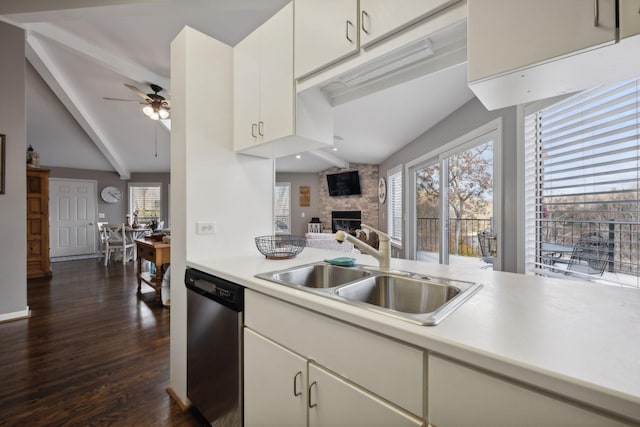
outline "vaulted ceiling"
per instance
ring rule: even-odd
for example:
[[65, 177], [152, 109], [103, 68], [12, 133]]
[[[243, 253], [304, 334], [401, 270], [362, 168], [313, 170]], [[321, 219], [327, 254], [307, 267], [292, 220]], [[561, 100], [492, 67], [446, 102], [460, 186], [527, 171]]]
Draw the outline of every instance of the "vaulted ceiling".
[[[39, 153], [43, 165], [114, 171], [125, 179], [133, 172], [169, 172], [170, 124], [151, 120], [143, 114], [139, 102], [108, 101], [104, 97], [143, 100], [124, 85], [129, 84], [151, 94], [150, 83], [165, 88], [161, 95], [170, 98], [170, 42], [186, 25], [233, 46], [279, 10], [289, 0], [3, 0], [0, 4], [0, 20], [25, 29], [27, 33], [27, 140]], [[326, 156], [306, 156], [302, 159], [284, 158], [277, 161], [277, 169], [290, 172], [317, 171], [333, 166], [332, 155], [354, 163], [379, 163], [473, 97], [466, 85], [466, 65], [461, 63], [422, 79], [338, 106], [334, 110], [337, 150]]]

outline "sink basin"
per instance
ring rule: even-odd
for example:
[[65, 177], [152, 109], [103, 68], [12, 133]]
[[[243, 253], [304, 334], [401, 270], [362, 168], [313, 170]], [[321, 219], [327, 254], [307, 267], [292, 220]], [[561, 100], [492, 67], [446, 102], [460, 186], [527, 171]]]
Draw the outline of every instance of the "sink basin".
[[342, 285], [371, 276], [372, 273], [361, 269], [336, 266], [328, 264], [312, 264], [282, 271], [257, 275], [259, 277], [280, 283], [296, 286], [311, 288], [330, 288]]
[[448, 285], [400, 277], [388, 276], [375, 276], [343, 287], [336, 290], [336, 294], [346, 299], [358, 301], [401, 312], [418, 314], [429, 313], [434, 311], [455, 297], [462, 291], [458, 288]]
[[310, 292], [354, 306], [358, 306], [372, 311], [421, 325], [436, 325], [481, 288], [481, 284], [425, 276], [413, 273], [398, 271], [391, 272], [378, 270], [359, 265], [352, 267], [342, 267], [320, 262], [267, 273], [258, 274], [256, 277]]
[[420, 278], [408, 278], [382, 274], [356, 282], [335, 289], [335, 294], [347, 301], [390, 316], [422, 325], [435, 325], [439, 322], [482, 287], [480, 284], [443, 279]]

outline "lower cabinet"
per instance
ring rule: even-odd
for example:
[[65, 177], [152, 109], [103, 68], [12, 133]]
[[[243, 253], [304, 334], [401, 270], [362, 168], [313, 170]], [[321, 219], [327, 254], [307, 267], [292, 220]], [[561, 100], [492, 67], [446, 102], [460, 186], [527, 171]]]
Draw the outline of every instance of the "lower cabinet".
[[545, 393], [493, 376], [461, 364], [433, 355], [428, 356], [428, 386], [429, 394], [428, 401], [429, 421], [433, 426], [442, 427], [489, 426], [493, 427], [521, 425], [534, 426], [574, 426], [587, 427], [622, 426], [626, 424], [607, 417], [584, 406], [572, 403]]
[[244, 423], [245, 427], [256, 426], [266, 426], [297, 427], [306, 425], [307, 395], [307, 360], [293, 353], [247, 328], [244, 328]]
[[244, 332], [245, 353], [244, 360], [244, 406], [245, 426], [364, 426], [423, 426], [424, 422], [411, 414], [390, 404], [366, 390], [337, 375], [313, 361], [300, 356], [245, 327]]

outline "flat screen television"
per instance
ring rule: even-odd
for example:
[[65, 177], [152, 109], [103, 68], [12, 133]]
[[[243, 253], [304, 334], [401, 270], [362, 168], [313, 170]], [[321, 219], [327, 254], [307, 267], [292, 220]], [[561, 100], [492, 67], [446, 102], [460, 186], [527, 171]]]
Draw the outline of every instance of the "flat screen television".
[[333, 197], [338, 196], [360, 195], [361, 191], [358, 171], [343, 172], [334, 174], [327, 174], [327, 180], [329, 195]]

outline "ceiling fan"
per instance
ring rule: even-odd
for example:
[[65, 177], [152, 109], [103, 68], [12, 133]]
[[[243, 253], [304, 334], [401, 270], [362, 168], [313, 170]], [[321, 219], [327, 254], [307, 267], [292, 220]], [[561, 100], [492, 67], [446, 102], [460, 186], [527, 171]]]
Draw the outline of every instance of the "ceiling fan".
[[155, 93], [146, 94], [136, 87], [125, 83], [124, 85], [145, 100], [143, 101], [106, 97], [102, 99], [108, 100], [134, 102], [137, 102], [145, 106], [143, 109], [144, 114], [153, 120], [166, 119], [170, 117], [170, 101], [158, 93], [164, 89], [156, 84], [150, 84], [150, 88]]

